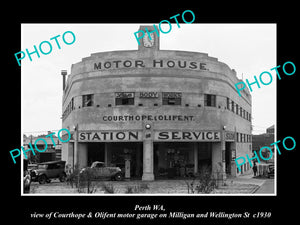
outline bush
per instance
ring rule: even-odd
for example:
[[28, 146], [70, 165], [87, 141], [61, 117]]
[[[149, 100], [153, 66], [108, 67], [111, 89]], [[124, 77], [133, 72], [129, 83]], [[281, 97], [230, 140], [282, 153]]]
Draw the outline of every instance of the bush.
[[67, 176], [66, 181], [68, 185], [70, 185], [73, 189], [74, 184], [77, 189], [78, 183], [78, 178], [80, 170], [79, 169], [78, 165], [75, 165], [75, 168], [72, 172], [72, 169], [68, 168], [67, 172]]
[[73, 188], [75, 184], [75, 186], [77, 189], [78, 193], [92, 193], [96, 192], [96, 189], [95, 185], [92, 184], [92, 180], [93, 176], [92, 172], [90, 168], [86, 168], [85, 170], [81, 171], [77, 165], [76, 164], [74, 171], [70, 173], [69, 174], [67, 177], [67, 183]]
[[147, 183], [139, 183], [139, 184], [132, 186], [126, 186], [126, 191], [124, 192], [129, 194], [133, 193], [141, 193], [145, 192], [146, 189], [149, 189], [149, 187]]
[[185, 182], [187, 186], [188, 192], [189, 193], [208, 193], [212, 192], [215, 188], [216, 186], [216, 182], [212, 175], [211, 168], [212, 167], [204, 167], [206, 168], [202, 168], [198, 176], [193, 178], [193, 180], [186, 180]]
[[78, 190], [79, 193], [84, 193], [86, 188], [86, 193], [92, 193], [96, 192], [96, 188], [94, 184], [93, 186], [92, 180], [94, 176], [93, 174], [93, 170], [90, 168], [86, 168], [86, 169], [80, 172], [79, 175]]
[[102, 187], [105, 193], [110, 193], [111, 194], [115, 193], [116, 190], [115, 189], [113, 185], [114, 184], [110, 184], [104, 183], [103, 182]]
[[198, 185], [196, 185], [195, 189], [197, 192], [198, 193], [208, 193], [212, 192], [215, 188], [216, 186], [216, 182], [214, 178], [212, 177], [212, 173], [210, 167], [202, 170], [199, 174], [198, 181]]

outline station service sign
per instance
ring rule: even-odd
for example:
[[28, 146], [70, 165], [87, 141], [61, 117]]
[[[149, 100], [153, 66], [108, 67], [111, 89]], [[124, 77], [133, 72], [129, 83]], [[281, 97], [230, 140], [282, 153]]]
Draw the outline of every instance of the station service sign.
[[[153, 131], [153, 137], [148, 137], [155, 141], [164, 142], [172, 142], [176, 141], [183, 142], [220, 142], [221, 138], [220, 131]], [[78, 138], [78, 142], [143, 142], [143, 131], [79, 131]]]

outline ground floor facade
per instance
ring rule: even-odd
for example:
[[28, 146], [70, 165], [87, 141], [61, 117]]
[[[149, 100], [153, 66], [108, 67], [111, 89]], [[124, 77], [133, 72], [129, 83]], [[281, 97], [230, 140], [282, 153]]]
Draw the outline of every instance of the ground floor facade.
[[233, 176], [237, 176], [238, 171], [235, 164], [236, 150], [235, 133], [222, 130], [210, 131], [155, 131], [146, 129], [142, 131], [77, 131], [73, 132], [71, 141], [63, 144], [62, 159], [67, 161], [67, 164], [72, 167], [78, 166], [82, 168], [90, 166], [93, 162], [98, 161], [104, 162], [108, 166], [117, 166], [121, 168], [124, 174], [125, 178], [134, 179], [150, 180], [179, 178], [193, 176], [205, 171], [210, 171], [217, 179], [225, 179], [228, 175]]

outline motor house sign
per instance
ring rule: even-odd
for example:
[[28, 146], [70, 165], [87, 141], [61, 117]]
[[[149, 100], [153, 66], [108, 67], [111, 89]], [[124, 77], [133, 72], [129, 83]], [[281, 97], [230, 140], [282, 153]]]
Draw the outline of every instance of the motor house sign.
[[105, 70], [117, 69], [132, 68], [170, 68], [181, 69], [202, 70], [208, 70], [206, 63], [202, 62], [191, 61], [174, 59], [162, 59], [144, 60], [140, 60], [124, 59], [122, 60], [110, 60], [98, 62], [94, 62], [93, 65], [93, 69], [98, 71]]
[[[155, 141], [164, 142], [172, 142], [176, 141], [183, 142], [220, 142], [221, 140], [220, 135], [220, 131], [153, 131], [152, 137], [148, 137]], [[78, 138], [79, 142], [134, 142], [143, 142], [143, 131], [79, 131]]]

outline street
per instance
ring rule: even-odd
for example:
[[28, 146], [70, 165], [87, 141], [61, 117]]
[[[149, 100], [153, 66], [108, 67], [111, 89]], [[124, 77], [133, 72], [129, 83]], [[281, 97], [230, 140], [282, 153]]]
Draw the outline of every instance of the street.
[[267, 179], [260, 187], [255, 193], [256, 194], [274, 194], [274, 179]]

